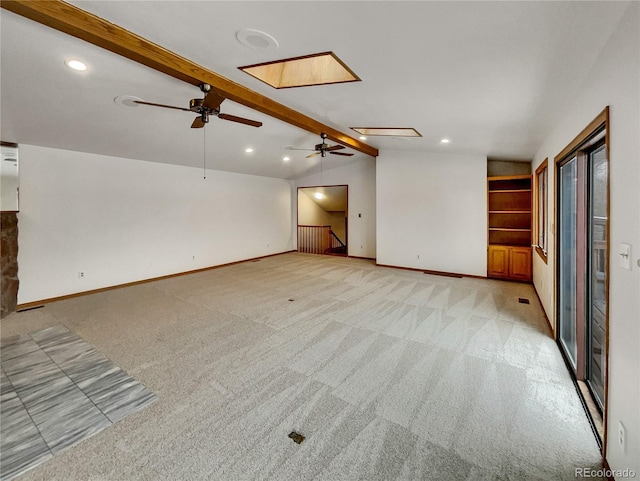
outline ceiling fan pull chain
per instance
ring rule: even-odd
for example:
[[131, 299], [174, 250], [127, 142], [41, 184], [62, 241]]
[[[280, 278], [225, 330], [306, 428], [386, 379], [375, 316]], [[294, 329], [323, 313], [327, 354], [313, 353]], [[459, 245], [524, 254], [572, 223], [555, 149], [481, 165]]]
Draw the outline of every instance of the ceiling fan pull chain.
[[203, 179], [207, 180], [206, 179], [206, 129], [202, 129], [203, 133]]

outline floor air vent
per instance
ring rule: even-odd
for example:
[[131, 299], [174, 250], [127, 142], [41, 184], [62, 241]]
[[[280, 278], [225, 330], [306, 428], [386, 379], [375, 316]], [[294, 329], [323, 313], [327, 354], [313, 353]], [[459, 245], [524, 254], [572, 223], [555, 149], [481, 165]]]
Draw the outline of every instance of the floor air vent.
[[290, 438], [295, 442], [298, 444], [301, 444], [305, 439], [306, 438], [302, 435], [294, 431], [293, 431], [287, 436]]
[[459, 274], [446, 272], [436, 271], [425, 270], [423, 273], [425, 274], [442, 276], [447, 277], [459, 278], [463, 278], [464, 276]]
[[523, 298], [518, 298], [518, 302], [524, 304], [530, 304], [530, 303], [529, 299]]
[[42, 305], [37, 306], [31, 307], [30, 307], [22, 309], [15, 311], [18, 313], [20, 313], [32, 310], [44, 308], [46, 306]]

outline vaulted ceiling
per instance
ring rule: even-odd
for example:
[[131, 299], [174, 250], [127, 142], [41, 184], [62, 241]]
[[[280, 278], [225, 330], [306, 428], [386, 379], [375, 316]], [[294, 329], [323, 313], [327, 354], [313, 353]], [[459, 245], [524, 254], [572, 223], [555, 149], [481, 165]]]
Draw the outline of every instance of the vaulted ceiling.
[[[472, 153], [507, 159], [530, 159], [594, 65], [595, 60], [627, 7], [626, 2], [379, 2], [351, 1], [313, 2], [72, 1], [76, 5], [226, 77], [357, 139], [350, 126], [415, 127], [424, 137], [410, 139], [369, 137], [365, 143], [381, 149]], [[312, 148], [320, 140], [317, 136], [229, 100], [223, 102], [221, 111], [264, 122], [260, 129], [214, 119], [203, 129], [190, 129], [192, 113], [149, 107], [126, 107], [113, 102], [117, 96], [130, 95], [147, 101], [186, 107], [189, 99], [202, 96], [198, 88], [5, 10], [0, 10], [1, 44], [1, 140], [160, 162], [232, 171], [292, 179], [319, 168], [329, 169], [369, 157], [349, 148], [354, 157], [305, 158], [307, 152], [286, 150], [288, 146]], [[361, 78], [361, 82], [276, 90], [238, 70], [240, 66], [332, 50]], [[278, 40], [278, 49], [251, 49], [237, 41], [237, 31], [248, 28], [264, 31]], [[65, 59], [79, 57], [90, 67], [80, 74], [65, 67]], [[438, 142], [443, 136], [452, 140], [447, 146]]]

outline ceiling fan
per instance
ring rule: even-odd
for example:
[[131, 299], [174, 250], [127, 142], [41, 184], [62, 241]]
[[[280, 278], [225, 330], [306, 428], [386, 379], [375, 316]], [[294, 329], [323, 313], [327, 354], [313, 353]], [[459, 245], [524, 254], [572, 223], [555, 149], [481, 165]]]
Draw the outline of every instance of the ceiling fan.
[[333, 155], [349, 156], [353, 156], [355, 154], [351, 153], [335, 152], [338, 150], [344, 149], [345, 147], [341, 145], [337, 145], [331, 146], [325, 143], [327, 137], [327, 133], [321, 133], [322, 142], [315, 145], [314, 149], [306, 149], [290, 147], [286, 147], [287, 150], [304, 150], [311, 151], [315, 152], [305, 157], [309, 158], [320, 155], [325, 158], [327, 152]]
[[147, 105], [186, 111], [192, 112], [198, 114], [190, 128], [203, 128], [208, 121], [211, 115], [215, 116], [221, 119], [240, 123], [256, 127], [262, 126], [262, 122], [252, 120], [227, 114], [221, 113], [219, 109], [221, 104], [226, 98], [212, 91], [211, 85], [204, 83], [199, 86], [204, 95], [204, 99], [190, 99], [189, 108], [184, 108], [154, 103], [138, 100], [134, 100], [135, 104]]

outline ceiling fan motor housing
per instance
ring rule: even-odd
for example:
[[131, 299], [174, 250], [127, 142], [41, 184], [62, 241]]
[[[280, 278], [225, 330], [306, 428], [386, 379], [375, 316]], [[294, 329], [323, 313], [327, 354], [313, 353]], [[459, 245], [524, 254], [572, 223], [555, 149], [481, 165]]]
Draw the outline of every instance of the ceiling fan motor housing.
[[196, 98], [197, 99], [191, 99], [189, 109], [195, 112], [199, 112], [202, 109], [203, 105], [204, 99], [200, 99]]

